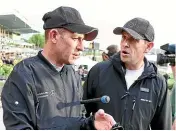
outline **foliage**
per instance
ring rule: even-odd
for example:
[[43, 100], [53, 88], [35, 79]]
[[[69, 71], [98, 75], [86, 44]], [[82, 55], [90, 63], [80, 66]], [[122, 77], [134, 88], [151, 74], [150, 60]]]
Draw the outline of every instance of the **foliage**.
[[172, 90], [170, 89], [172, 89], [175, 82], [173, 75], [174, 74], [169, 73], [171, 74], [167, 74], [169, 75], [169, 79], [167, 81], [168, 85], [168, 89]]
[[13, 69], [13, 65], [9, 65], [3, 64], [0, 68], [0, 75], [2, 76], [6, 76], [7, 78]]
[[2, 64], [0, 66], [0, 76], [8, 77], [13, 69], [14, 66], [22, 60], [20, 59], [15, 59], [14, 61], [14, 65]]
[[36, 34], [32, 35], [29, 39], [28, 42], [31, 43], [35, 44], [35, 46], [42, 48], [43, 48], [45, 41], [45, 39], [44, 34]]

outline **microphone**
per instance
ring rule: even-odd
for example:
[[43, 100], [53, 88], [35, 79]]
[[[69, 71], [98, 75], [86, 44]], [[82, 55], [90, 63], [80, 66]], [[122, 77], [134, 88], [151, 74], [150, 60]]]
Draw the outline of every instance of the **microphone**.
[[85, 100], [80, 101], [80, 104], [86, 104], [91, 103], [100, 102], [105, 103], [103, 104], [109, 103], [110, 99], [110, 97], [105, 95], [106, 96], [103, 96], [99, 98], [97, 98]]
[[103, 96], [99, 98], [90, 99], [79, 101], [72, 102], [68, 103], [59, 102], [57, 105], [57, 109], [59, 110], [67, 107], [77, 106], [83, 104], [93, 103], [98, 102], [105, 103], [103, 104], [109, 103], [110, 99], [110, 97], [105, 95], [106, 96]]

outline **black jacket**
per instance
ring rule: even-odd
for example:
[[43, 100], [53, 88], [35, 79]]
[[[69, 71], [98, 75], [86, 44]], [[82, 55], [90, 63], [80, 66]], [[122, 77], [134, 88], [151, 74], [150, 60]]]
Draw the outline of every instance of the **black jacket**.
[[80, 99], [82, 99], [83, 91], [80, 81], [79, 75], [74, 71], [71, 65], [65, 65], [59, 73], [42, 55], [40, 51], [37, 56], [24, 60], [15, 66], [11, 74], [5, 84], [1, 95], [3, 111], [3, 118], [6, 129], [41, 129], [56, 129], [60, 130], [72, 129], [76, 130], [81, 129], [93, 129], [93, 121], [89, 118], [85, 118], [81, 117], [81, 107], [79, 104]]
[[84, 94], [83, 99], [89, 99], [99, 97], [106, 95], [110, 96], [110, 103], [106, 104], [99, 103], [95, 103], [87, 104], [86, 107], [87, 112], [87, 116], [89, 116], [90, 112], [96, 112], [100, 108], [104, 109], [108, 113], [112, 115], [117, 122], [118, 122], [127, 130], [136, 129], [134, 130], [143, 129], [141, 130], [150, 129], [156, 129], [160, 130], [165, 129], [171, 129], [171, 114], [170, 101], [168, 96], [168, 92], [164, 78], [158, 74], [157, 69], [154, 64], [150, 63], [145, 58], [145, 64], [144, 71], [140, 77], [132, 84], [129, 90], [127, 90], [126, 82], [125, 77], [125, 69], [120, 59], [120, 55], [118, 54], [111, 59], [107, 61], [99, 63], [92, 68], [89, 73], [87, 80], [84, 85]]

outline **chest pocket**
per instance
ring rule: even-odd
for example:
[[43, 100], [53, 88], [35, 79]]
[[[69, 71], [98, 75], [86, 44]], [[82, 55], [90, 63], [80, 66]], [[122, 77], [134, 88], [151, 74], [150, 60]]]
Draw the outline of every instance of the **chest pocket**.
[[152, 99], [150, 95], [150, 91], [149, 88], [140, 87], [140, 93], [139, 97], [141, 104], [142, 102], [147, 103], [151, 103], [152, 102], [151, 98]]
[[152, 114], [154, 113], [153, 100], [153, 95], [151, 91], [152, 91], [151, 89], [144, 87], [140, 87], [139, 95], [138, 96], [137, 101], [138, 101], [136, 106], [137, 106], [136, 110], [136, 114], [137, 114], [141, 117], [137, 117], [140, 119], [138, 120], [140, 124], [140, 120], [143, 123], [147, 123], [145, 124], [149, 123], [151, 118], [152, 118]]

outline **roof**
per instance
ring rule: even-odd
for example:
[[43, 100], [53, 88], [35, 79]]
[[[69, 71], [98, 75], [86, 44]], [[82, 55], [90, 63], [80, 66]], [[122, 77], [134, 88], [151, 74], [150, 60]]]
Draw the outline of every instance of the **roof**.
[[26, 34], [29, 33], [37, 33], [39, 32], [35, 30], [31, 28], [32, 27], [28, 24], [27, 23], [24, 19], [23, 21], [21, 17], [20, 19], [17, 15], [13, 14], [2, 14], [4, 15], [0, 15], [0, 22], [1, 26], [2, 26], [8, 30], [14, 33]]

